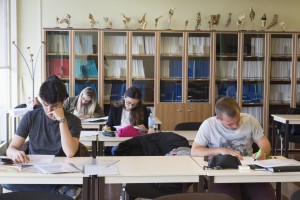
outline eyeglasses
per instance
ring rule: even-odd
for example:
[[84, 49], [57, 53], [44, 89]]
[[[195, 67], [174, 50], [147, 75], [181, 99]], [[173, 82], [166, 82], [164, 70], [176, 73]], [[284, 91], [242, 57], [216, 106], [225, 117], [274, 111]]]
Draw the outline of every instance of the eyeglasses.
[[81, 100], [82, 98], [82, 103], [87, 104], [91, 102], [91, 98], [90, 98], [86, 96], [83, 96], [82, 94]]

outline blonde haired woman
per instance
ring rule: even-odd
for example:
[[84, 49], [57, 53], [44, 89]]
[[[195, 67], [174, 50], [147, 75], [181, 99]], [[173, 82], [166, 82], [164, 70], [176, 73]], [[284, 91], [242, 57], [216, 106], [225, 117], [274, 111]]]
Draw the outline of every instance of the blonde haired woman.
[[66, 110], [72, 113], [80, 118], [101, 117], [105, 116], [104, 115], [104, 113], [99, 105], [96, 100], [96, 93], [94, 89], [90, 87], [85, 87], [78, 96], [72, 97], [68, 97], [65, 101], [63, 105], [65, 110]]

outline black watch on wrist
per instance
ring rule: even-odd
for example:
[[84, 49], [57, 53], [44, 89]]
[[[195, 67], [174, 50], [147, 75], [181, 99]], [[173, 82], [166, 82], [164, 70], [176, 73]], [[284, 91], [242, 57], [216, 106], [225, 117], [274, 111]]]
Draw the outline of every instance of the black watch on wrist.
[[58, 119], [59, 123], [66, 123], [67, 121], [65, 117], [61, 118], [59, 121]]

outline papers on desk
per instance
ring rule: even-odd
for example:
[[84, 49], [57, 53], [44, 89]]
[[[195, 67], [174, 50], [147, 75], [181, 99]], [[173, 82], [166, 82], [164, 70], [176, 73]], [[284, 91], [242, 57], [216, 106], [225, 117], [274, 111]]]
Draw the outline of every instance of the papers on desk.
[[114, 175], [118, 174], [118, 169], [116, 163], [120, 161], [118, 160], [101, 160], [101, 163], [97, 163], [92, 165], [85, 165], [84, 168], [84, 174], [87, 175]]
[[108, 116], [104, 116], [106, 117], [96, 118], [86, 118], [80, 120], [83, 122], [103, 122], [108, 120]]
[[[250, 168], [253, 168], [255, 170], [267, 170], [273, 172], [285, 172], [300, 171], [300, 162], [296, 160], [292, 159], [288, 159], [278, 156], [280, 157], [273, 157], [273, 159], [259, 160], [254, 161], [252, 157], [244, 157], [244, 159], [242, 162], [243, 165], [247, 164], [248, 165], [253, 166]], [[254, 167], [257, 166], [256, 168]]]
[[33, 165], [40, 164], [45, 164], [52, 163], [52, 162], [55, 157], [55, 155], [28, 155], [28, 156], [30, 160], [30, 162], [25, 164]]
[[83, 172], [74, 165], [69, 163], [52, 163], [50, 164], [35, 165], [33, 168], [33, 172], [42, 173], [50, 174], [65, 173], [74, 173]]
[[99, 134], [99, 131], [81, 131], [80, 136], [81, 137], [85, 137], [94, 136]]

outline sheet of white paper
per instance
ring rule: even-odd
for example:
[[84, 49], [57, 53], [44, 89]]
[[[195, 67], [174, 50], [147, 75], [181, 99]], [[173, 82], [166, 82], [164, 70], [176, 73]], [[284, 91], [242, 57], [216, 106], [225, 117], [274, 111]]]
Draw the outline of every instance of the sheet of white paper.
[[292, 159], [270, 159], [266, 160], [258, 160], [253, 163], [262, 167], [268, 168], [271, 167], [288, 166], [300, 166], [300, 162], [296, 160]]
[[44, 164], [51, 163], [53, 160], [55, 156], [56, 155], [28, 155], [28, 156], [30, 160], [30, 162], [25, 164], [34, 164], [32, 165], [40, 164]]
[[88, 165], [84, 167], [84, 174], [87, 175], [117, 175], [119, 173], [118, 170], [117, 166], [118, 165], [114, 164], [109, 166], [108, 167], [96, 165]]
[[99, 131], [81, 131], [80, 136], [81, 137], [85, 137], [97, 135], [99, 134]]
[[61, 173], [77, 173], [82, 171], [78, 169], [78, 168], [71, 164], [65, 163], [50, 163], [52, 164], [35, 165], [33, 171], [37, 172], [50, 174]]
[[87, 118], [80, 120], [83, 122], [91, 122], [101, 120], [108, 120], [108, 116], [104, 116], [106, 117], [94, 118]]

